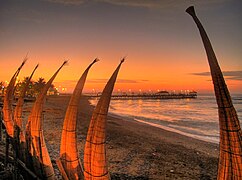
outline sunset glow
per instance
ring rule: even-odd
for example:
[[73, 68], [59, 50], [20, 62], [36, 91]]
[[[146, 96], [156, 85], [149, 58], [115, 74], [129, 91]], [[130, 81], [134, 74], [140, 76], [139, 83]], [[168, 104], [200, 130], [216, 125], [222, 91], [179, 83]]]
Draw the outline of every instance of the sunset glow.
[[[114, 91], [140, 91], [159, 90], [178, 91], [187, 89], [202, 92], [212, 92], [213, 87], [210, 76], [205, 73], [209, 71], [207, 58], [197, 31], [189, 18], [183, 10], [190, 4], [187, 0], [172, 3], [152, 1], [148, 4], [144, 1], [136, 1], [108, 1], [104, 0], [98, 1], [94, 0], [88, 1], [58, 1], [46, 0], [32, 1], [2, 0], [0, 4], [0, 22], [1, 26], [0, 35], [0, 68], [0, 81], [9, 81], [27, 53], [29, 58], [19, 77], [21, 79], [29, 75], [37, 63], [41, 64], [33, 77], [34, 81], [42, 76], [47, 81], [64, 60], [68, 59], [68, 64], [55, 79], [54, 84], [60, 90], [64, 92], [72, 92], [80, 76], [90, 62], [97, 57], [101, 60], [90, 71], [87, 78], [87, 82], [84, 88], [84, 92], [101, 91], [121, 58], [127, 56], [126, 60], [119, 74]], [[228, 86], [232, 93], [242, 92], [241, 82], [242, 78], [242, 69], [241, 52], [242, 44], [241, 33], [242, 29], [240, 21], [242, 16], [241, 2], [237, 1], [205, 1], [193, 3], [197, 7], [200, 18], [204, 23], [225, 76]]]

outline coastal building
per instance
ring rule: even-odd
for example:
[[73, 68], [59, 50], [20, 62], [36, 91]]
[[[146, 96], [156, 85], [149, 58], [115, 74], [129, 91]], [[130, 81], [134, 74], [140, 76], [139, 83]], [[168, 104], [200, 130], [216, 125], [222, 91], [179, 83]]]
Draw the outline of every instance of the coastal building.
[[155, 94], [159, 95], [169, 95], [169, 92], [167, 91], [160, 91]]

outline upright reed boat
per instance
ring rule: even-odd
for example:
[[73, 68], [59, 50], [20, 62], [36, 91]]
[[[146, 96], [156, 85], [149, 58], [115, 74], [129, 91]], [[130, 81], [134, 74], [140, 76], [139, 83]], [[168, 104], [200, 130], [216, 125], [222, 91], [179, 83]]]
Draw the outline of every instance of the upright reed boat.
[[43, 106], [46, 96], [47, 92], [53, 81], [61, 69], [67, 62], [66, 60], [46, 84], [38, 96], [34, 104], [30, 114], [28, 118], [28, 126], [26, 130], [26, 138], [30, 154], [32, 159], [30, 164], [32, 164], [35, 173], [42, 179], [49, 179], [47, 180], [55, 179], [54, 169], [53, 169], [51, 161], [45, 142], [43, 134], [43, 118], [42, 116]]
[[75, 88], [70, 100], [66, 113], [63, 126], [61, 140], [60, 153], [60, 157], [61, 158], [57, 159], [57, 164], [62, 175], [63, 179], [83, 179], [83, 171], [78, 152], [77, 145], [77, 141], [76, 126], [78, 114], [78, 106], [80, 102], [80, 99], [85, 82], [90, 68], [93, 67], [91, 66], [99, 60], [95, 59], [87, 68], [82, 75], [79, 80]]
[[38, 67], [38, 65], [36, 65], [29, 78], [28, 76], [28, 78], [21, 92], [20, 93], [20, 97], [19, 95], [18, 99], [14, 112], [14, 121], [16, 125], [20, 132], [19, 136], [20, 142], [24, 142], [25, 141], [24, 132], [23, 134], [22, 118], [22, 114], [24, 102], [24, 99], [27, 91], [29, 87], [30, 81], [31, 83], [32, 76], [33, 76], [35, 72]]
[[107, 115], [111, 97], [118, 73], [122, 63], [125, 62], [123, 58], [120, 63], [112, 75], [104, 89], [100, 98], [93, 112], [87, 135], [84, 152], [84, 176], [86, 180], [92, 180], [96, 179], [101, 180], [105, 180], [110, 179], [110, 176], [108, 170], [106, 155], [106, 133]]
[[3, 118], [7, 133], [11, 138], [14, 138], [14, 125], [13, 106], [12, 108], [13, 102], [14, 88], [16, 81], [17, 77], [25, 63], [26, 63], [27, 59], [27, 57], [25, 57], [25, 58], [20, 66], [14, 74], [10, 81], [6, 91], [6, 93], [4, 97], [3, 110]]
[[34, 73], [38, 67], [38, 64], [34, 69], [30, 76], [31, 77], [28, 77], [26, 82], [20, 93], [14, 112], [14, 134], [16, 144], [15, 142], [16, 150], [15, 148], [18, 158], [20, 159], [24, 162], [26, 162], [26, 152], [25, 135], [22, 123], [22, 114], [24, 102], [25, 95], [27, 90], [28, 90], [30, 82]]
[[222, 180], [242, 180], [242, 132], [240, 127], [240, 123], [235, 109], [232, 102], [229, 91], [225, 82], [223, 75], [216, 57], [209, 39], [201, 23], [195, 13], [194, 7], [192, 6], [188, 8], [187, 7], [186, 12], [191, 15], [197, 26], [199, 30], [206, 52], [213, 82], [216, 99], [218, 107], [219, 118], [220, 134], [220, 150], [218, 170], [218, 174], [217, 179]]

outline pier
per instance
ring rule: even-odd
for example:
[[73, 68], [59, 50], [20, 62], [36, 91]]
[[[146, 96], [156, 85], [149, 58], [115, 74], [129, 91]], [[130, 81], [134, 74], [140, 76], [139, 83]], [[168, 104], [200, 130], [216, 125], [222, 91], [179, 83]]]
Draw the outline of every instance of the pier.
[[[130, 100], [147, 99], [186, 99], [197, 98], [197, 93], [193, 92], [193, 93], [182, 94], [178, 94], [162, 93], [157, 93], [149, 94], [145, 93], [141, 94], [125, 94], [127, 93], [119, 94], [113, 94], [111, 98], [113, 99], [111, 100]], [[92, 98], [100, 98], [101, 94], [90, 94], [85, 96]]]

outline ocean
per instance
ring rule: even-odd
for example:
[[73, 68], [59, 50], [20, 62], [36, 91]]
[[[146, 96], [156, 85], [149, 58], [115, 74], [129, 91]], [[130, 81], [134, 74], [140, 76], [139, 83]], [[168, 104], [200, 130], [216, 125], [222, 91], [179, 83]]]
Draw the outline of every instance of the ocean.
[[[119, 116], [123, 116], [127, 119], [136, 121], [154, 126], [178, 133], [184, 135], [198, 139], [206, 141], [215, 143], [219, 143], [219, 133], [218, 112], [215, 97], [212, 93], [211, 95], [200, 95], [195, 99], [183, 99], [141, 100], [112, 100], [110, 104], [109, 113], [118, 115]], [[242, 122], [242, 94], [240, 95], [233, 95], [232, 98], [234, 106], [236, 110], [241, 124]], [[91, 104], [95, 105], [97, 102], [97, 100], [90, 100]]]

